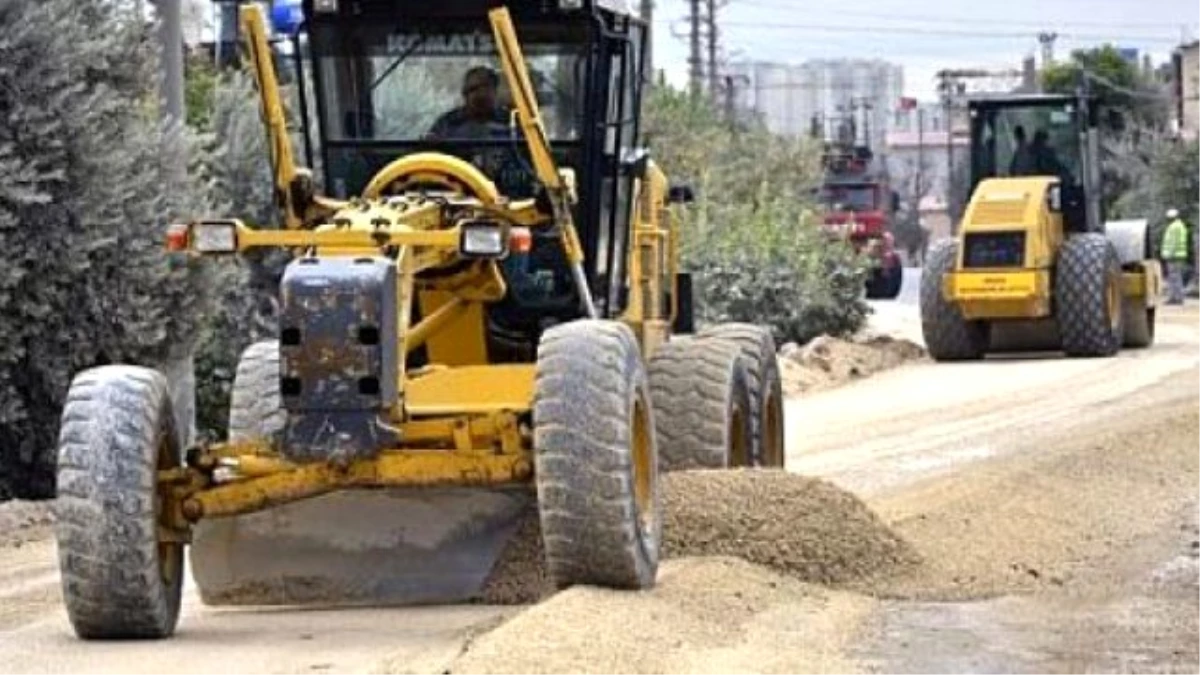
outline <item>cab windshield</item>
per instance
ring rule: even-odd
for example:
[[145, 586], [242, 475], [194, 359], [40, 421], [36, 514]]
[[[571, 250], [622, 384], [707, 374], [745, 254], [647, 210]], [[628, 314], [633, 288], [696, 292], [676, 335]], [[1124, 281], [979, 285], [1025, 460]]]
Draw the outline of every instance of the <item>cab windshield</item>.
[[976, 120], [972, 151], [976, 179], [992, 177], [1044, 176], [1058, 176], [1065, 184], [1077, 183], [1081, 177], [1079, 165], [1081, 156], [1079, 134], [1078, 113], [1076, 105], [1068, 102], [1054, 105], [1038, 104], [981, 110], [982, 119]]
[[[505, 83], [487, 20], [393, 26], [363, 23], [333, 28], [316, 23], [312, 28], [312, 44], [326, 141], [382, 141], [386, 142], [503, 140], [511, 137], [512, 96]], [[573, 29], [568, 26], [532, 25], [522, 26], [522, 47], [541, 109], [545, 129], [551, 141], [575, 141], [579, 136], [586, 53], [580, 47], [586, 41], [563, 34]]]

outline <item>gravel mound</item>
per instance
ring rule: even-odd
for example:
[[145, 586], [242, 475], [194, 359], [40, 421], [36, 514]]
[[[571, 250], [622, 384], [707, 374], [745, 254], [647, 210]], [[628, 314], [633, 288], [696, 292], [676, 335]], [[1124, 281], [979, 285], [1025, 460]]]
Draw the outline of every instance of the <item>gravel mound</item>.
[[[825, 481], [779, 471], [756, 470], [742, 471], [678, 471], [663, 476], [664, 557], [668, 559], [698, 557], [733, 557], [764, 566], [799, 581], [832, 585], [850, 584], [887, 576], [911, 568], [920, 562], [915, 550], [888, 528], [859, 499]], [[543, 563], [536, 512], [532, 510], [489, 577], [482, 601], [491, 604], [529, 604], [553, 594], [554, 590]]]
[[12, 500], [0, 503], [0, 546], [11, 547], [46, 537], [53, 523], [50, 501], [28, 501]]
[[797, 606], [818, 610], [830, 607], [831, 599], [825, 591], [738, 559], [716, 557], [666, 561], [661, 568], [657, 587], [647, 592], [614, 591], [589, 587], [574, 587], [530, 608], [473, 641], [445, 672], [450, 673], [528, 673], [819, 672], [853, 672], [847, 664], [834, 661], [819, 646], [798, 637], [793, 625], [778, 621], [774, 615], [793, 614]]
[[825, 390], [924, 358], [926, 353], [923, 347], [908, 340], [875, 333], [866, 332], [849, 339], [820, 336], [801, 347], [791, 342], [780, 349], [780, 361], [782, 384], [785, 394], [789, 396]]
[[826, 481], [777, 471], [723, 471], [683, 472], [666, 476], [664, 541], [667, 557], [712, 556], [736, 556], [806, 582], [834, 585], [861, 581], [896, 572], [919, 562], [916, 552], [887, 526], [856, 497]]

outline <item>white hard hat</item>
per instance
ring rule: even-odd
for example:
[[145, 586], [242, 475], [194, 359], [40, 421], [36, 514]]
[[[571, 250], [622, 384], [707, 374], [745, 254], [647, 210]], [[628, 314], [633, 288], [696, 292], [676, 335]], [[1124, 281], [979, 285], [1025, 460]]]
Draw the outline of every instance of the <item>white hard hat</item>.
[[1169, 218], [1174, 218], [1178, 217], [1178, 212], [1176, 209], [1172, 208], [1167, 211], [1166, 216]]

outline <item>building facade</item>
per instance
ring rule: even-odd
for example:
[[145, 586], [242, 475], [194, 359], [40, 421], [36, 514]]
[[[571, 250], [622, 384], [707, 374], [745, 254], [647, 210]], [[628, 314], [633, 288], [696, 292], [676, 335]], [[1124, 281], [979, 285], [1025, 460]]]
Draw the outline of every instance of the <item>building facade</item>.
[[883, 148], [892, 111], [903, 94], [903, 70], [901, 66], [878, 60], [839, 59], [835, 60], [812, 60], [799, 64], [753, 61], [734, 63], [728, 69], [734, 89], [734, 101], [737, 108], [759, 116], [774, 133], [793, 136], [806, 135], [812, 132], [815, 119], [819, 128], [828, 133], [834, 120], [852, 115], [858, 115], [860, 138], [870, 140], [872, 147]]

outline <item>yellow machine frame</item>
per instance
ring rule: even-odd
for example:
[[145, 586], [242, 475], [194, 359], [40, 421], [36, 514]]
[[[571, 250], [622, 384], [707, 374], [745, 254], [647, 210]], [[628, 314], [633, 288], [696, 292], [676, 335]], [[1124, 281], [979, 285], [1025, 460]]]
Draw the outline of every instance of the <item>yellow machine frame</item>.
[[[946, 300], [956, 304], [965, 320], [1001, 319], [1043, 319], [1052, 315], [1052, 275], [1056, 254], [1064, 240], [1063, 214], [1049, 208], [1049, 195], [1057, 180], [1049, 177], [1023, 178], [991, 178], [980, 182], [965, 212], [959, 237], [982, 232], [1011, 232], [1019, 230], [1025, 233], [1025, 265], [1021, 268], [964, 268], [965, 246], [959, 246], [955, 270], [944, 275], [943, 295]], [[1153, 306], [1161, 288], [1161, 275], [1157, 261], [1146, 260], [1136, 269], [1122, 271], [1121, 294], [1128, 298], [1144, 299], [1148, 306]]]
[[[380, 455], [339, 466], [327, 463], [300, 465], [283, 460], [263, 439], [204, 446], [192, 467], [164, 470], [158, 476], [170, 508], [165, 522], [171, 540], [188, 540], [190, 524], [205, 518], [244, 514], [342, 488], [422, 486], [488, 486], [529, 482], [532, 475], [531, 431], [518, 420], [532, 405], [535, 365], [486, 363], [481, 305], [504, 297], [505, 284], [495, 260], [481, 260], [452, 276], [418, 283], [417, 274], [456, 259], [463, 231], [475, 217], [502, 222], [506, 241], [520, 228], [560, 228], [567, 258], [581, 276], [583, 255], [571, 216], [573, 175], [555, 166], [512, 21], [506, 8], [490, 10], [489, 17], [504, 71], [514, 95], [516, 121], [524, 132], [538, 178], [549, 193], [552, 213], [542, 213], [532, 200], [510, 201], [473, 165], [436, 152], [411, 155], [387, 165], [369, 184], [362, 197], [343, 202], [305, 193], [311, 178], [294, 165], [261, 8], [252, 4], [241, 7], [241, 24], [247, 36], [272, 148], [275, 187], [284, 216], [283, 230], [256, 229], [236, 220], [194, 222], [186, 225], [186, 251], [199, 256], [195, 234], [200, 227], [232, 229], [235, 247], [220, 253], [241, 253], [257, 247], [283, 247], [319, 256], [355, 256], [391, 250], [395, 259], [400, 329], [399, 401], [386, 420], [404, 442]], [[676, 223], [667, 208], [667, 178], [651, 161], [643, 179], [636, 182], [628, 265], [630, 296], [627, 310], [619, 317], [638, 336], [645, 359], [666, 339], [679, 308], [674, 287], [677, 267]], [[471, 216], [452, 223], [443, 222], [441, 207], [412, 192], [388, 197], [387, 188], [413, 183], [466, 186], [466, 193], [449, 198]], [[426, 345], [433, 365], [407, 372], [403, 355]], [[233, 480], [217, 485], [210, 481], [213, 469], [232, 470]], [[410, 306], [419, 300], [424, 318], [409, 326]], [[663, 288], [671, 288], [671, 305], [665, 306]], [[587, 298], [587, 312], [595, 316], [595, 308]]]

